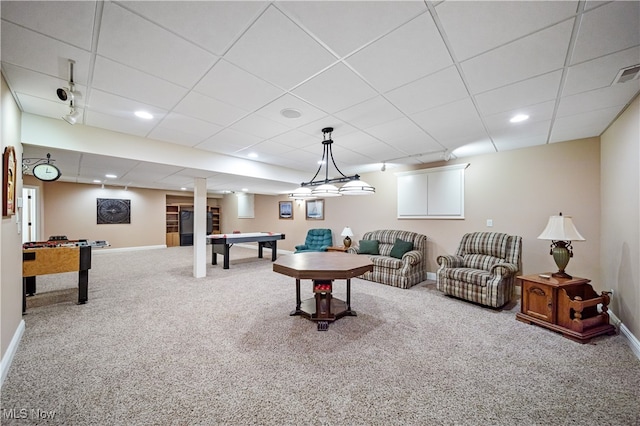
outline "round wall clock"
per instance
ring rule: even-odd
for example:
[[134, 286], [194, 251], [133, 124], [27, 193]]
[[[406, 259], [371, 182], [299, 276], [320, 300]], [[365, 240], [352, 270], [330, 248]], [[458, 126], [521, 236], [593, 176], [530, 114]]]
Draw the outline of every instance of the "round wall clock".
[[126, 224], [130, 223], [130, 200], [118, 199], [98, 199], [97, 206], [97, 224]]
[[55, 181], [61, 177], [61, 173], [59, 169], [55, 165], [47, 163], [42, 164], [34, 165], [32, 172], [35, 177], [42, 181]]

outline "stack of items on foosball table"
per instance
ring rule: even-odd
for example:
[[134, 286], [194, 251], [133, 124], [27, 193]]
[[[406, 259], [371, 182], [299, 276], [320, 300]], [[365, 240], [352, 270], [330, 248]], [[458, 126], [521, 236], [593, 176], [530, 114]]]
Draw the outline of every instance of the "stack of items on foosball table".
[[110, 246], [109, 242], [102, 240], [97, 240], [89, 241], [85, 239], [70, 240], [65, 236], [51, 236], [47, 241], [33, 242], [27, 242], [23, 244], [23, 249], [38, 248], [64, 247], [89, 246], [97, 248], [107, 247]]

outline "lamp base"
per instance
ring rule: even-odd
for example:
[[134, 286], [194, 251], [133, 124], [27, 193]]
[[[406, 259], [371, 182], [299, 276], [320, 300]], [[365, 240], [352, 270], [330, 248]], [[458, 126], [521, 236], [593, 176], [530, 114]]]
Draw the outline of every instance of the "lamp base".
[[345, 248], [349, 248], [350, 247], [352, 242], [350, 238], [348, 236], [344, 238], [343, 243]]

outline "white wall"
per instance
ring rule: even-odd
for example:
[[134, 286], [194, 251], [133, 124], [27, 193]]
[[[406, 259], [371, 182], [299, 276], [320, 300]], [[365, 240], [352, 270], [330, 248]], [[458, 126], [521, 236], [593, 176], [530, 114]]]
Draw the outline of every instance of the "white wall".
[[611, 309], [636, 338], [640, 337], [640, 152], [640, 99], [638, 97], [602, 136], [601, 186], [602, 196], [601, 262], [603, 273], [603, 287], [615, 289], [611, 305]]
[[[17, 221], [18, 214], [7, 218], [2, 218], [0, 230], [0, 350], [2, 357], [2, 370], [3, 378], [7, 371], [12, 353], [15, 348], [10, 345], [15, 342], [22, 323], [22, 260], [21, 237]], [[21, 168], [22, 148], [20, 141], [21, 114], [13, 98], [3, 77], [1, 77], [1, 110], [0, 114], [1, 126], [1, 153], [8, 146], [14, 147], [19, 166]], [[22, 173], [17, 173], [16, 199], [22, 196]], [[21, 209], [17, 209], [19, 214]]]

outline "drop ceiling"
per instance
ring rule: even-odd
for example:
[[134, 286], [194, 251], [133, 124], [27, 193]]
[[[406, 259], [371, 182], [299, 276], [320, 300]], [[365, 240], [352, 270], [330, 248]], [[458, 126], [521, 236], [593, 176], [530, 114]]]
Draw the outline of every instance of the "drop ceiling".
[[[424, 164], [449, 158], [491, 153], [600, 135], [640, 91], [639, 79], [613, 83], [621, 69], [640, 64], [640, 1], [443, 1], [275, 1], [151, 1], [115, 2], [1, 1], [1, 70], [21, 111], [58, 120], [69, 111], [69, 104], [58, 100], [55, 89], [68, 85], [68, 59], [74, 60], [74, 82], [80, 97], [75, 102], [81, 115], [77, 126], [90, 126], [255, 162], [297, 172], [310, 181], [322, 153], [322, 128], [332, 125], [335, 161], [344, 174], [361, 173], [395, 165]], [[111, 173], [119, 176], [106, 184], [168, 189], [193, 188], [193, 177], [205, 177], [210, 192], [249, 190], [256, 193], [279, 194], [296, 188], [290, 180], [246, 178], [241, 169], [231, 174], [210, 168], [193, 168], [97, 154], [24, 143], [24, 157], [44, 157], [49, 152], [63, 172], [61, 180], [89, 183]], [[154, 118], [142, 121], [133, 114], [140, 109], [152, 113]], [[516, 124], [508, 120], [516, 114], [527, 114], [530, 119]], [[288, 108], [300, 112], [298, 119], [284, 116]]]

